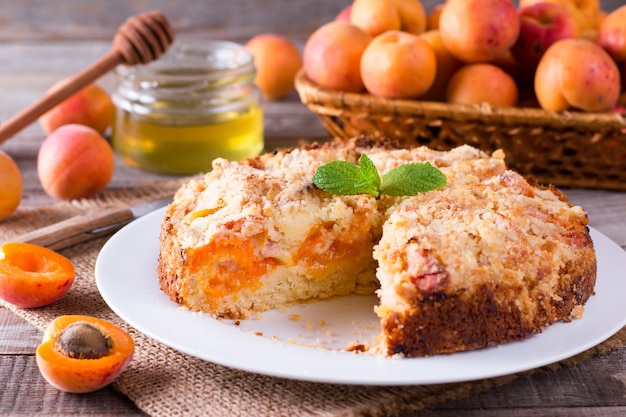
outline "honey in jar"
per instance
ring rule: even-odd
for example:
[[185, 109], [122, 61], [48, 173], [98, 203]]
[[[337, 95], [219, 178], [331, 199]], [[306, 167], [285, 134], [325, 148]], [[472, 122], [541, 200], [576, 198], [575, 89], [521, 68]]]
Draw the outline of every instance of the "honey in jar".
[[219, 157], [231, 160], [238, 160], [259, 154], [264, 147], [262, 102], [260, 92], [253, 82], [255, 74], [252, 56], [244, 46], [227, 41], [210, 41], [199, 45], [173, 45], [163, 57], [147, 65], [134, 67], [120, 66], [116, 71], [118, 85], [112, 97], [117, 109], [112, 135], [112, 145], [117, 154], [130, 165], [140, 168], [161, 173], [186, 175], [210, 170], [212, 161]]

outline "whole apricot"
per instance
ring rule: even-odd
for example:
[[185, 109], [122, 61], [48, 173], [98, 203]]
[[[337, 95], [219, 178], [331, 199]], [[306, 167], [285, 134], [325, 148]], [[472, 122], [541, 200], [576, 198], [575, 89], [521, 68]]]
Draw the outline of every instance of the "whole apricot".
[[254, 36], [245, 45], [253, 55], [256, 72], [254, 82], [259, 88], [266, 99], [273, 100], [278, 99], [283, 97], [294, 91], [294, 80], [297, 73], [302, 65], [302, 58], [299, 50], [290, 40], [283, 36], [270, 33], [265, 33]]
[[62, 391], [74, 393], [83, 393], [92, 392], [102, 388], [114, 381], [127, 367], [131, 361], [134, 354], [134, 343], [132, 338], [127, 332], [110, 322], [90, 316], [76, 315], [66, 315], [58, 317], [49, 324], [44, 333], [43, 339], [36, 351], [36, 362], [43, 377], [52, 385]]
[[578, 28], [582, 36], [585, 32], [595, 30], [599, 21], [600, 7], [600, 0], [519, 0], [519, 7], [522, 8], [536, 3], [543, 2], [555, 3], [564, 7], [577, 24]]
[[611, 12], [600, 22], [597, 37], [597, 43], [601, 46], [618, 62], [626, 61], [626, 5], [624, 5]]
[[371, 40], [372, 36], [352, 24], [341, 22], [333, 21], [323, 25], [311, 34], [304, 46], [303, 55], [303, 66], [305, 74], [311, 81], [322, 87], [349, 92], [362, 92], [364, 87], [360, 72], [360, 61], [364, 50]]
[[435, 5], [429, 13], [427, 13], [427, 31], [438, 30], [439, 28], [439, 20], [445, 3], [441, 3], [436, 5]]
[[435, 78], [430, 88], [424, 94], [420, 96], [420, 100], [444, 101], [447, 87], [450, 79], [457, 70], [461, 66], [461, 62], [446, 48], [441, 39], [441, 33], [437, 30], [430, 30], [420, 35], [431, 47], [435, 54], [436, 60], [436, 71]]
[[515, 6], [511, 0], [448, 0], [440, 15], [439, 28], [444, 44], [456, 58], [467, 63], [486, 62], [491, 61], [504, 53], [514, 44], [518, 37], [520, 28], [520, 20]]
[[351, 23], [373, 36], [377, 36], [389, 30], [399, 30], [415, 34], [420, 34], [426, 30], [427, 22], [427, 16], [424, 8], [420, 0], [353, 0], [350, 16], [350, 23]]
[[22, 308], [34, 308], [49, 305], [64, 296], [73, 284], [75, 277], [75, 268], [70, 260], [51, 250], [41, 246], [27, 243], [15, 242], [6, 242], [0, 248], [0, 298], [12, 304]]
[[437, 70], [436, 56], [429, 44], [419, 36], [405, 32], [392, 30], [377, 36], [372, 40], [363, 53], [361, 61], [361, 75], [367, 91], [374, 96], [389, 98], [411, 98], [418, 97], [428, 90], [434, 81]]
[[108, 142], [96, 131], [86, 126], [76, 124], [62, 125], [45, 139], [40, 148], [37, 161], [37, 170], [40, 182], [45, 192], [54, 197], [61, 199], [74, 199], [92, 197], [102, 190], [110, 181], [114, 172], [114, 157], [112, 149]]
[[446, 100], [451, 103], [473, 105], [486, 103], [492, 106], [497, 107], [515, 106], [517, 102], [519, 92], [516, 84], [513, 78], [507, 73], [495, 65], [486, 63], [479, 63], [477, 64], [467, 64], [459, 69], [451, 78], [447, 89]]
[[350, 18], [352, 6], [352, 4], [346, 6], [342, 9], [340, 11], [336, 16], [334, 20], [337, 21], [341, 22], [350, 23]]
[[23, 184], [21, 174], [18, 167], [12, 158], [6, 153], [0, 150], [0, 221], [4, 220], [16, 211], [21, 201], [23, 188]]
[[[41, 126], [46, 133], [50, 133], [63, 125], [70, 124], [81, 124], [92, 128], [102, 134], [111, 126], [114, 116], [115, 108], [111, 98], [107, 92], [96, 84], [90, 84], [54, 107], [39, 118], [39, 122]], [[64, 81], [60, 81], [52, 86], [49, 91], [53, 91], [62, 86]]]
[[584, 39], [564, 39], [556, 42], [547, 49], [540, 61], [535, 72], [534, 85], [535, 93], [540, 105], [544, 110], [557, 112], [573, 108], [593, 112], [603, 112], [611, 110], [616, 104], [619, 98], [620, 90], [620, 72], [616, 63], [602, 47], [591, 41]]

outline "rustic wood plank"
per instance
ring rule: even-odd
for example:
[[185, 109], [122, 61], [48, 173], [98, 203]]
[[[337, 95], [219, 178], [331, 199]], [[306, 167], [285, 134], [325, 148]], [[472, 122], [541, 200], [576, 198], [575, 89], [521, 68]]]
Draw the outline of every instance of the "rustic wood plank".
[[40, 374], [36, 365], [34, 355], [2, 355], [0, 359], [0, 384], [3, 388], [0, 392], [0, 415], [7, 415], [82, 415], [141, 416], [145, 415], [127, 398], [118, 393], [110, 387], [88, 394], [72, 394], [59, 391], [46, 382]]
[[36, 348], [41, 341], [42, 335], [40, 331], [20, 318], [16, 316], [7, 309], [0, 307], [0, 342], [0, 355], [8, 355], [33, 354]]

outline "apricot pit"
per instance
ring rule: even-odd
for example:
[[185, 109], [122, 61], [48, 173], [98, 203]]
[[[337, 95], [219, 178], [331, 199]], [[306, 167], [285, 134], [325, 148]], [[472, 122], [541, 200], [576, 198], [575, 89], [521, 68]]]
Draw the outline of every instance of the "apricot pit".
[[87, 323], [80, 322], [71, 325], [64, 329], [55, 341], [55, 347], [68, 357], [80, 359], [98, 359], [108, 354], [111, 348], [111, 340], [94, 326]]

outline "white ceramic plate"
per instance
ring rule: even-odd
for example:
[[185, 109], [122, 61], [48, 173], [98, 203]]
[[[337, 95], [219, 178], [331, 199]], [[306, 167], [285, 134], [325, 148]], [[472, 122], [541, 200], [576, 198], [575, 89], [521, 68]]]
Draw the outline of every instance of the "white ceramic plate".
[[142, 333], [175, 349], [205, 360], [246, 371], [287, 378], [319, 382], [373, 385], [397, 385], [451, 383], [499, 376], [535, 368], [573, 356], [607, 339], [626, 324], [626, 311], [623, 306], [626, 298], [626, 281], [623, 277], [626, 254], [620, 247], [598, 231], [591, 229], [598, 259], [596, 294], [587, 302], [583, 319], [552, 325], [543, 332], [526, 340], [481, 350], [427, 358], [391, 359], [368, 354], [355, 354], [344, 350], [350, 341], [370, 341], [377, 329], [377, 320], [372, 310], [376, 297], [350, 296], [267, 312], [252, 319], [239, 321], [219, 320], [183, 309], [171, 301], [160, 291], [156, 273], [160, 223], [165, 210], [161, 209], [142, 217], [116, 233], [103, 247], [96, 264], [96, 281], [101, 295], [114, 312]]

